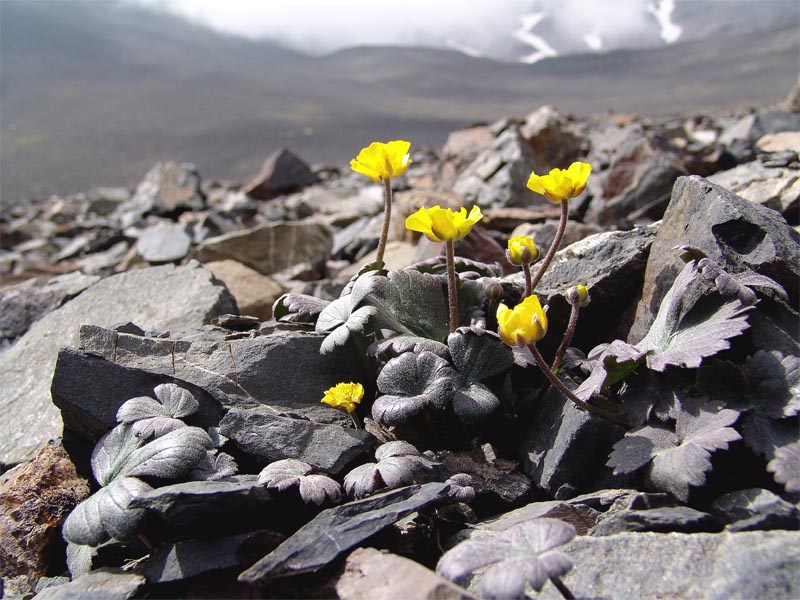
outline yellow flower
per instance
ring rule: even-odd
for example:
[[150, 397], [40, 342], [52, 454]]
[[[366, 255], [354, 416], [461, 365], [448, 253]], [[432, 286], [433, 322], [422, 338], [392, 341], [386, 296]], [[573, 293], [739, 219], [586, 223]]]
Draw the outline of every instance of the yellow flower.
[[365, 391], [361, 383], [340, 383], [326, 390], [325, 394], [321, 402], [337, 408], [343, 408], [349, 413], [353, 413], [363, 397]]
[[474, 224], [484, 218], [479, 206], [473, 206], [468, 215], [464, 206], [457, 212], [437, 206], [430, 208], [421, 208], [415, 213], [406, 218], [405, 224], [407, 229], [423, 233], [430, 241], [439, 242], [462, 239], [470, 232]]
[[543, 338], [547, 330], [547, 318], [538, 298], [534, 293], [526, 298], [512, 310], [502, 303], [498, 307], [496, 315], [499, 327], [498, 333], [505, 343], [512, 346], [526, 346]]
[[403, 175], [406, 171], [410, 160], [409, 150], [411, 142], [400, 140], [396, 140], [385, 143], [381, 142], [374, 142], [360, 151], [357, 157], [351, 160], [350, 166], [353, 171], [366, 175], [376, 183], [385, 180]]
[[588, 305], [590, 300], [589, 292], [587, 286], [579, 284], [573, 288], [571, 288], [575, 290], [574, 294], [576, 299], [579, 306], [584, 307]]
[[535, 244], [533, 239], [527, 236], [519, 236], [508, 239], [508, 246], [507, 256], [510, 261], [517, 265], [529, 264], [537, 259], [539, 255], [539, 251]]
[[545, 195], [549, 201], [556, 204], [577, 196], [585, 189], [587, 179], [591, 171], [591, 167], [588, 163], [580, 162], [573, 162], [568, 169], [553, 169], [546, 175], [539, 176], [532, 172], [527, 183], [527, 187], [534, 192]]

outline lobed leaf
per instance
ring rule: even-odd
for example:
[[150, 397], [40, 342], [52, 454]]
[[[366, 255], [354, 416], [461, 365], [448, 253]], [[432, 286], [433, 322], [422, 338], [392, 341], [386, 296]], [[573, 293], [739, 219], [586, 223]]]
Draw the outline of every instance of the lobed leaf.
[[763, 413], [774, 419], [781, 419], [797, 415], [800, 411], [800, 358], [791, 355], [785, 356], [778, 351], [768, 352], [760, 349], [756, 354], [748, 358], [744, 368], [748, 384], [748, 392]]
[[290, 322], [312, 322], [330, 302], [309, 295], [288, 293], [281, 296], [275, 301], [272, 307], [273, 316], [277, 321]]
[[128, 476], [149, 477], [155, 477], [161, 479], [173, 479], [188, 473], [206, 457], [206, 451], [214, 446], [206, 431], [196, 427], [185, 426], [156, 439], [134, 450], [125, 460], [120, 469], [120, 473]]
[[775, 457], [767, 464], [767, 470], [774, 474], [775, 481], [784, 485], [787, 492], [792, 493], [800, 492], [800, 442], [795, 442], [787, 446], [780, 448], [775, 451]]
[[282, 491], [294, 486], [298, 487], [301, 498], [305, 502], [320, 505], [329, 500], [334, 503], [338, 502], [342, 496], [341, 486], [328, 476], [319, 474], [312, 474], [313, 467], [305, 462], [294, 459], [283, 459], [272, 463], [263, 468], [257, 480], [268, 487]]
[[235, 475], [238, 471], [238, 467], [234, 458], [228, 454], [217, 450], [207, 450], [205, 458], [202, 460], [189, 472], [188, 477], [193, 480], [202, 481], [214, 481]]
[[107, 433], [99, 440], [92, 453], [91, 462], [92, 471], [98, 483], [102, 486], [106, 486], [118, 476], [132, 453], [141, 446], [144, 442], [136, 436], [129, 424], [120, 424]]
[[375, 450], [376, 463], [368, 463], [355, 468], [344, 477], [344, 489], [350, 496], [361, 498], [371, 494], [383, 487], [391, 489], [414, 483], [417, 475], [422, 469], [431, 469], [436, 463], [423, 455], [412, 445], [403, 441], [392, 441], [381, 445]]

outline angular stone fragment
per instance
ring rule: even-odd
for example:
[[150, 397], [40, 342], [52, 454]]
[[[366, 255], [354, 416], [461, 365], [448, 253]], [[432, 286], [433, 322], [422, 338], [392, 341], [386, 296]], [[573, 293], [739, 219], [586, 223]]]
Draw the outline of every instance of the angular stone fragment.
[[142, 231], [136, 245], [137, 252], [144, 260], [154, 264], [173, 262], [183, 259], [187, 254], [191, 245], [191, 239], [184, 225], [176, 224], [165, 224], [149, 227]]
[[748, 489], [728, 493], [714, 501], [710, 507], [710, 512], [727, 525], [726, 530], [731, 531], [745, 531], [782, 529], [795, 530], [800, 528], [800, 512], [796, 506], [765, 489]]
[[292, 191], [298, 188], [313, 184], [317, 181], [317, 177], [311, 170], [308, 164], [287, 149], [281, 149], [269, 155], [265, 160], [258, 174], [251, 179], [245, 186], [244, 190], [247, 195], [256, 199], [267, 200], [278, 194]]
[[285, 290], [281, 284], [236, 261], [230, 260], [209, 262], [205, 265], [230, 291], [236, 301], [240, 314], [257, 317], [265, 321], [272, 317], [272, 304]]
[[46, 588], [36, 595], [37, 599], [50, 600], [76, 600], [86, 598], [103, 598], [103, 600], [126, 600], [135, 597], [140, 588], [146, 583], [145, 578], [140, 575], [131, 573], [125, 573], [110, 569], [99, 569], [81, 576], [66, 584]]
[[596, 536], [603, 536], [612, 535], [624, 532], [647, 531], [664, 533], [671, 532], [693, 533], [698, 532], [715, 532], [721, 530], [721, 525], [709, 514], [684, 506], [665, 507], [643, 510], [636, 510], [614, 511], [611, 515], [601, 517], [597, 525], [591, 530], [590, 534]]
[[343, 553], [384, 528], [438, 500], [445, 498], [450, 485], [443, 483], [428, 483], [421, 485], [413, 485], [393, 490], [364, 499], [352, 502], [323, 511], [289, 538], [274, 551], [261, 559], [249, 569], [240, 574], [239, 580], [248, 583], [262, 583], [272, 579], [316, 571], [330, 563]]

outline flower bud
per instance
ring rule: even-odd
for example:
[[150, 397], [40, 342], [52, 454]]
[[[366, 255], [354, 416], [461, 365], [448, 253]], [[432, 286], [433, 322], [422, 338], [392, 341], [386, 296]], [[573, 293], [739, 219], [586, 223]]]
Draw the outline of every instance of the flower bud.
[[579, 284], [579, 285], [569, 288], [566, 295], [568, 300], [571, 304], [578, 304], [578, 306], [583, 307], [587, 306], [591, 299], [589, 295], [588, 289], [585, 285]]
[[525, 236], [517, 236], [509, 239], [507, 248], [506, 257], [512, 264], [519, 265], [526, 265], [531, 263], [538, 259], [539, 255], [539, 251], [532, 238]]
[[496, 281], [492, 281], [492, 282], [485, 286], [485, 292], [488, 297], [493, 300], [497, 300], [503, 297], [504, 293], [504, 289], [500, 283]]

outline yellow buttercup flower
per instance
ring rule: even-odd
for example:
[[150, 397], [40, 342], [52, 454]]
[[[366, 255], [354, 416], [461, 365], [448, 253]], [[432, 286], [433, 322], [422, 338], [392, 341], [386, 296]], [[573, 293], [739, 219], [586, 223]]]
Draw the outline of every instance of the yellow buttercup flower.
[[415, 213], [406, 218], [405, 224], [407, 229], [422, 233], [429, 239], [437, 243], [447, 241], [462, 239], [470, 232], [474, 224], [484, 218], [479, 206], [473, 206], [468, 215], [464, 206], [457, 212], [450, 209], [444, 209], [437, 205], [431, 208], [421, 208]]
[[591, 167], [588, 163], [580, 162], [573, 162], [568, 169], [552, 169], [549, 174], [540, 176], [532, 172], [527, 183], [527, 187], [534, 192], [545, 195], [550, 202], [557, 204], [575, 197], [582, 193], [585, 188], [588, 177], [591, 171]]
[[533, 239], [527, 236], [519, 236], [508, 239], [507, 248], [507, 257], [513, 264], [520, 265], [529, 264], [537, 259], [539, 255], [539, 251], [535, 244]]
[[396, 140], [385, 143], [381, 142], [374, 142], [360, 151], [356, 158], [351, 160], [350, 166], [353, 171], [366, 175], [376, 183], [403, 175], [406, 171], [410, 162], [409, 148], [410, 142], [402, 140]]
[[364, 395], [364, 388], [362, 384], [349, 382], [351, 383], [340, 383], [326, 390], [323, 398], [321, 402], [337, 408], [343, 408], [349, 413], [353, 413], [360, 402]]
[[502, 340], [510, 346], [526, 346], [543, 338], [547, 330], [547, 319], [546, 314], [537, 296], [533, 294], [527, 297], [512, 310], [502, 303], [498, 307], [496, 315], [499, 327], [498, 332]]

